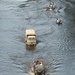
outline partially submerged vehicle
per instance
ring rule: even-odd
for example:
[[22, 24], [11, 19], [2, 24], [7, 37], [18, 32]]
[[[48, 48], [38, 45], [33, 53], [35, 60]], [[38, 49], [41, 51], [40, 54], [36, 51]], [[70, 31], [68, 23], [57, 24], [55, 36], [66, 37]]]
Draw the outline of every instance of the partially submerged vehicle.
[[34, 74], [35, 75], [45, 75], [45, 66], [42, 60], [38, 60], [38, 61], [33, 62], [33, 66], [32, 66], [31, 70]]
[[57, 18], [56, 23], [58, 24], [62, 24], [62, 20], [59, 18]]
[[36, 45], [36, 34], [34, 29], [27, 29], [25, 32], [25, 39], [26, 45]]
[[49, 10], [54, 10], [55, 9], [55, 5], [54, 2], [51, 2], [49, 6]]

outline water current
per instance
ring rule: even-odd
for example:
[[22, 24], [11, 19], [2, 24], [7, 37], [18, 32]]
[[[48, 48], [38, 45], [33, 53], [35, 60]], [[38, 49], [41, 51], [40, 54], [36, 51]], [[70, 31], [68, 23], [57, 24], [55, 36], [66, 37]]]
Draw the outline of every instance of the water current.
[[[0, 0], [0, 75], [29, 75], [29, 70], [31, 66], [32, 61], [38, 58], [39, 58], [43, 59], [46, 65], [47, 66], [49, 67], [47, 73], [47, 75], [75, 75], [75, 8], [75, 0]], [[37, 38], [37, 43], [35, 51], [31, 51], [27, 50], [25, 45], [24, 38], [25, 40], [24, 34], [25, 36], [25, 30], [30, 28], [34, 28], [36, 32]], [[55, 9], [51, 11], [47, 9], [51, 1], [55, 3]], [[62, 19], [62, 23], [61, 25], [57, 25], [56, 22], [57, 17]]]

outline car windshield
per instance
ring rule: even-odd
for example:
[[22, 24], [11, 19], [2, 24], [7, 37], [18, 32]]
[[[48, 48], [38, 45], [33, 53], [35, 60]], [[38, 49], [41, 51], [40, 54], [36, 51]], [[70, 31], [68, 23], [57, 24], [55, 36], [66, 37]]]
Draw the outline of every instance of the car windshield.
[[35, 38], [29, 38], [29, 40], [35, 40]]

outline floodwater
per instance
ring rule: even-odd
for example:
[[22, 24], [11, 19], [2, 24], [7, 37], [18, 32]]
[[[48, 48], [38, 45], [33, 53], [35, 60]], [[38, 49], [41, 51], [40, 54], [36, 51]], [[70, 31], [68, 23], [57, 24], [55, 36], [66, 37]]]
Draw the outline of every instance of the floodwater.
[[[46, 75], [75, 75], [75, 0], [0, 0], [0, 75], [29, 75], [29, 72], [28, 74], [32, 61], [35, 60], [37, 58], [43, 59], [44, 60], [46, 65], [49, 67]], [[34, 51], [30, 51], [26, 49], [24, 41], [25, 30], [30, 28], [34, 28], [36, 32], [37, 38], [37, 42], [36, 48]], [[47, 10], [48, 5], [49, 7], [50, 2], [54, 2], [56, 6], [54, 11]], [[61, 25], [57, 25], [56, 22], [57, 17], [62, 19], [62, 23]]]

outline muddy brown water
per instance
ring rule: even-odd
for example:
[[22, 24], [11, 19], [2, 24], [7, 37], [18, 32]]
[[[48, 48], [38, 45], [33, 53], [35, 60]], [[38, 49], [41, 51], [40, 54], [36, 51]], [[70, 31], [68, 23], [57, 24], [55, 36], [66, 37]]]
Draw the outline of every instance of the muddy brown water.
[[[43, 59], [44, 60], [46, 65], [49, 67], [47, 73], [47, 75], [75, 75], [75, 12], [75, 1], [73, 0], [36, 0], [0, 0], [0, 75], [29, 75], [28, 71], [29, 73], [30, 66], [33, 60], [34, 60], [37, 58]], [[26, 47], [24, 41], [24, 33], [27, 28], [34, 28], [36, 32], [37, 36], [37, 41], [36, 50], [32, 51], [26, 50]], [[55, 9], [56, 10], [51, 11], [47, 10], [48, 5], [49, 7], [50, 2], [54, 2], [56, 6]], [[62, 23], [61, 25], [57, 25], [56, 22], [57, 17], [62, 19]]]

